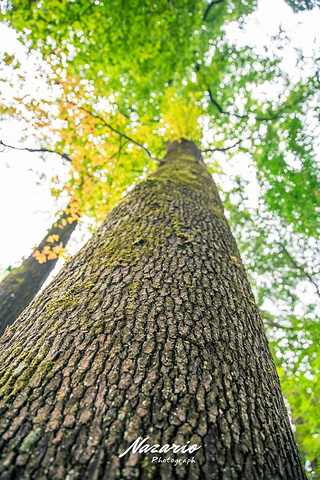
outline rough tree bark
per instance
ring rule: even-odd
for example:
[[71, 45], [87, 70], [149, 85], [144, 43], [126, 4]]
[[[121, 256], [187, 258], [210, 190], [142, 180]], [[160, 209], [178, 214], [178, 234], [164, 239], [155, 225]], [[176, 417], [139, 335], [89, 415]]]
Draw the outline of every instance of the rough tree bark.
[[[31, 255], [24, 260], [20, 266], [12, 270], [3, 280], [0, 284], [0, 335], [2, 335], [7, 326], [11, 325], [20, 314], [28, 305], [38, 292], [56, 265], [58, 259], [53, 259], [41, 264]], [[66, 245], [77, 224], [77, 221], [63, 225], [62, 220], [68, 216], [65, 212], [53, 225], [40, 243], [37, 248], [41, 252], [46, 245], [52, 246], [52, 243], [48, 243], [47, 240], [50, 235], [59, 235], [59, 241], [64, 247]]]
[[[108, 215], [103, 225], [83, 249], [76, 255], [51, 284], [27, 309], [2, 338], [1, 357], [0, 445], [2, 450], [1, 479], [95, 480], [132, 479], [260, 479], [285, 480], [305, 478], [290, 426], [277, 375], [257, 308], [216, 188], [194, 143], [183, 141], [173, 143], [156, 173], [140, 184]], [[139, 436], [147, 439], [150, 444], [197, 444], [202, 447], [193, 454], [128, 453], [118, 458]], [[194, 463], [160, 463], [151, 461], [155, 457], [183, 459], [194, 457]]]

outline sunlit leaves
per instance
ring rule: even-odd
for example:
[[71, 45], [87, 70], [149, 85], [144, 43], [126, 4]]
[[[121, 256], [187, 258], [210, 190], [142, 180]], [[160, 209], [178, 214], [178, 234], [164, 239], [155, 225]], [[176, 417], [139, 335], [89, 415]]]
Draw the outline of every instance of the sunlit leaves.
[[202, 133], [199, 123], [199, 119], [202, 111], [200, 102], [196, 100], [196, 95], [191, 92], [185, 97], [180, 98], [173, 87], [167, 89], [166, 93], [162, 102], [162, 108], [164, 112], [162, 119], [166, 130], [165, 133], [166, 139], [171, 141], [182, 138], [197, 140], [201, 139]]
[[254, 153], [259, 169], [259, 177], [263, 186], [266, 201], [270, 209], [276, 211], [292, 225], [296, 232], [307, 233], [311, 236], [317, 235], [319, 227], [319, 215], [320, 203], [317, 193], [320, 188], [320, 172], [314, 157], [312, 146], [313, 140], [310, 134], [306, 134], [305, 128], [298, 114], [287, 116], [274, 125], [269, 123], [265, 136], [265, 141], [268, 147], [264, 149], [259, 146]]

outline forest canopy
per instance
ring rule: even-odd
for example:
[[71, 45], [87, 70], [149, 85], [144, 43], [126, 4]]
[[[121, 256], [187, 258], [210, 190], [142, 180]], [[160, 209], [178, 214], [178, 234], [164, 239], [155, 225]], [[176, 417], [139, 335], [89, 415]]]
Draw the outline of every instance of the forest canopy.
[[[300, 49], [290, 47], [290, 33], [281, 29], [260, 49], [240, 36], [253, 20], [259, 2], [242, 0], [190, 1], [179, 0], [127, 1], [81, 0], [43, 0], [39, 1], [13, 0], [2, 4], [1, 21], [16, 32], [25, 49], [25, 61], [9, 52], [3, 55], [0, 76], [12, 89], [12, 95], [2, 94], [0, 107], [3, 121], [13, 118], [28, 124], [19, 146], [40, 153], [46, 158], [53, 153], [70, 168], [67, 180], [54, 177], [51, 188], [53, 196], [69, 198], [69, 218], [89, 217], [92, 229], [100, 224], [107, 212], [137, 183], [156, 168], [164, 154], [166, 142], [183, 138], [196, 141], [218, 185], [262, 314], [303, 461], [312, 479], [320, 469], [317, 455], [320, 449], [318, 402], [320, 392], [319, 379], [320, 360], [317, 346], [320, 342], [319, 311], [319, 222], [319, 50], [307, 55]], [[36, 53], [38, 74], [47, 85], [45, 96], [35, 90], [22, 95], [28, 74], [26, 64]], [[254, 206], [250, 205], [247, 179], [241, 175], [241, 162], [253, 169], [259, 199]], [[285, 0], [295, 13], [319, 8], [319, 2]], [[240, 168], [225, 181], [227, 169], [236, 161]], [[48, 262], [48, 252], [39, 251], [38, 258]], [[287, 68], [287, 55], [292, 55], [294, 67]], [[27, 145], [31, 131], [36, 147]], [[13, 147], [1, 138], [2, 147]]]

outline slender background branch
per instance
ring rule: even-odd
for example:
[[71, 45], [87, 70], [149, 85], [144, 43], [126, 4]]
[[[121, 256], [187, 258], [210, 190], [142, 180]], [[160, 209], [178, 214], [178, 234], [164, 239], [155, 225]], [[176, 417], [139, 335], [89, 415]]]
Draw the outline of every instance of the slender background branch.
[[71, 158], [66, 154], [63, 154], [59, 152], [53, 150], [42, 148], [38, 149], [34, 148], [20, 147], [18, 147], [4, 143], [1, 139], [0, 141], [0, 146], [4, 146], [3, 147], [21, 151], [26, 151], [32, 153], [47, 153], [56, 154], [62, 157], [63, 159], [69, 161], [67, 162], [72, 162]]
[[212, 8], [213, 7], [218, 4], [223, 3], [224, 0], [215, 0], [210, 3], [205, 11], [204, 15], [203, 16], [203, 21], [207, 21], [209, 15]]

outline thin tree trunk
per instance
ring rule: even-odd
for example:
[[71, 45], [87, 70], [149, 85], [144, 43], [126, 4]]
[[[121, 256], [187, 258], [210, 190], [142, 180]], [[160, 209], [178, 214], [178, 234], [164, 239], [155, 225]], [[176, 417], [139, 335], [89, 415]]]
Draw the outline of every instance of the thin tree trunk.
[[[2, 339], [0, 415], [1, 479], [95, 480], [134, 479], [205, 479], [218, 480], [241, 479], [296, 480], [305, 478], [282, 396], [279, 381], [256, 305], [217, 191], [196, 147], [192, 142], [172, 143], [158, 171], [136, 187], [108, 216], [103, 225], [42, 294], [28, 308]], [[201, 448], [192, 453], [128, 453], [119, 457], [139, 437], [148, 438], [147, 444], [196, 444]], [[156, 458], [190, 459], [192, 463], [159, 462]]]
[[[11, 325], [20, 314], [34, 298], [56, 265], [58, 258], [46, 261], [45, 263], [40, 263], [31, 255], [24, 260], [20, 266], [12, 270], [3, 280], [0, 284], [0, 335], [2, 335], [7, 326]], [[77, 221], [63, 225], [62, 222], [69, 216], [65, 213], [55, 222], [37, 248], [41, 252], [46, 245], [52, 247], [53, 243], [48, 243], [48, 238], [52, 235], [59, 235], [58, 243], [62, 242], [62, 246], [66, 245], [77, 224]]]

